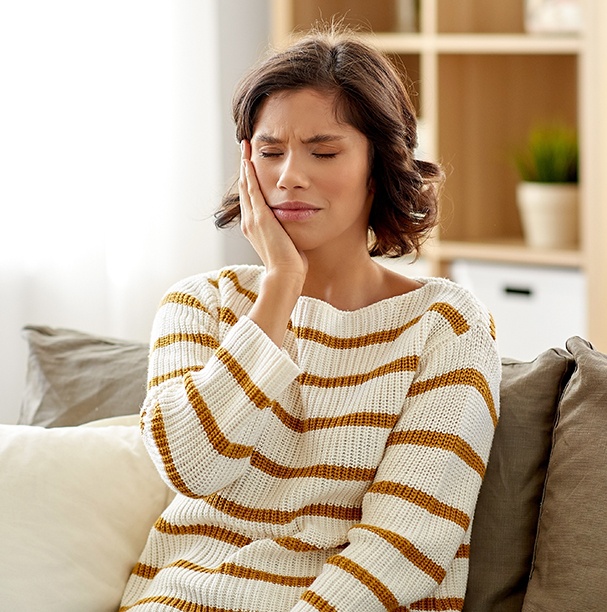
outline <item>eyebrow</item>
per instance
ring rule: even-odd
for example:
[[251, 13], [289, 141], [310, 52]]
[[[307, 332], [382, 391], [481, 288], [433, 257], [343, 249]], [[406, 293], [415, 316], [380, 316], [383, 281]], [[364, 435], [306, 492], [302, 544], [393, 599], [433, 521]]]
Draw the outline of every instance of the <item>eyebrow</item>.
[[[303, 140], [303, 144], [312, 144], [327, 143], [342, 140], [346, 137], [345, 136], [332, 134], [318, 134]], [[267, 144], [282, 144], [283, 140], [264, 133], [254, 136], [253, 140]]]

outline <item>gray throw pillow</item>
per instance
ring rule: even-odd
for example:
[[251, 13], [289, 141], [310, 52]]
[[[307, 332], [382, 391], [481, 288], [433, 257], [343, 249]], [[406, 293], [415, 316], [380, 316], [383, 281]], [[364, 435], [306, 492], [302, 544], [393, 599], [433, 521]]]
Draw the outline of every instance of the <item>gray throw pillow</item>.
[[77, 425], [98, 419], [137, 413], [145, 397], [148, 359], [148, 348], [147, 344], [97, 336], [74, 330], [39, 326], [27, 326], [22, 330], [29, 349], [25, 391], [18, 423], [48, 427]]
[[557, 610], [605, 610], [607, 606], [607, 474], [607, 355], [593, 349], [589, 343], [577, 337], [568, 340], [566, 346], [575, 359], [576, 368], [563, 394], [559, 407], [540, 518], [532, 573], [523, 607], [523, 612], [545, 612]]
[[484, 480], [480, 492], [471, 536], [470, 569], [464, 612], [520, 612], [531, 568], [540, 504], [542, 498], [557, 406], [563, 389], [573, 369], [573, 360], [565, 350], [551, 349], [544, 352], [531, 362], [502, 359], [502, 381], [500, 391], [500, 416]]

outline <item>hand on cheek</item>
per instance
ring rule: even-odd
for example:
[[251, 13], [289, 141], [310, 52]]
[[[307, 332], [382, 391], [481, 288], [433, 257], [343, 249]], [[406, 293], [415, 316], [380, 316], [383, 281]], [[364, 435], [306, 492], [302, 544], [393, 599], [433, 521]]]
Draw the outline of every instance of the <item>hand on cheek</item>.
[[244, 234], [260, 257], [268, 272], [280, 271], [291, 275], [298, 274], [304, 279], [307, 271], [307, 263], [304, 255], [300, 253], [287, 233], [277, 219], [263, 196], [251, 158], [251, 145], [249, 141], [243, 140], [241, 144], [242, 151], [239, 184], [239, 191], [241, 214], [241, 228]]

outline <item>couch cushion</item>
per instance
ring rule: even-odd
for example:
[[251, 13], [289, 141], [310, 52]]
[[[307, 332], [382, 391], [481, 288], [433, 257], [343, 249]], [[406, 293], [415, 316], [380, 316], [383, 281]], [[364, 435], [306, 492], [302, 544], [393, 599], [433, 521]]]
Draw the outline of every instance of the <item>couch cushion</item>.
[[126, 581], [143, 548], [150, 529], [172, 496], [158, 475], [142, 444], [139, 429], [135, 426], [73, 427], [48, 429], [16, 425], [0, 425], [0, 609], [14, 612], [113, 612], [117, 610]]
[[561, 610], [604, 610], [607, 604], [607, 442], [607, 356], [595, 350], [581, 338], [572, 338], [566, 344], [575, 359], [576, 368], [564, 392], [559, 408], [540, 519], [532, 574], [523, 608], [525, 612]]
[[47, 427], [76, 425], [93, 420], [138, 412], [145, 396], [146, 386], [148, 347], [141, 343], [96, 336], [73, 330], [40, 326], [26, 326], [23, 331], [29, 350], [26, 385], [18, 424], [39, 425]]
[[507, 359], [502, 359], [502, 381], [500, 391], [500, 419], [497, 427], [486, 473], [480, 492], [472, 530], [468, 587], [464, 608], [465, 612], [520, 612], [531, 567], [539, 510], [544, 484], [557, 405], [563, 388], [572, 370], [573, 362], [570, 355], [562, 349], [550, 349], [541, 354], [533, 362], [523, 362]]

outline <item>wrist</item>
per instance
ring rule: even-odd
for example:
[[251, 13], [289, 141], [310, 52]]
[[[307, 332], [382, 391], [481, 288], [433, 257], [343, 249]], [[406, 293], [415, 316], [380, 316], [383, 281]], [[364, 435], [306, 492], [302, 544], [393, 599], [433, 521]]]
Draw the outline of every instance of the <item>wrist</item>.
[[292, 270], [266, 270], [261, 283], [261, 292], [278, 292], [286, 296], [295, 297], [295, 301], [300, 296], [304, 286], [305, 280], [305, 273]]
[[287, 329], [292, 311], [302, 291], [304, 279], [301, 274], [293, 273], [272, 271], [264, 276], [258, 297], [248, 316], [279, 346], [281, 346]]

